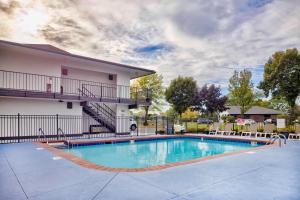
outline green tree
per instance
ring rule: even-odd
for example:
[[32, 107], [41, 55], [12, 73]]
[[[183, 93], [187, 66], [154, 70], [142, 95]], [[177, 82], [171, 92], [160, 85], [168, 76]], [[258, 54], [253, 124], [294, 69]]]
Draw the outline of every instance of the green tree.
[[273, 98], [269, 101], [270, 103], [269, 108], [282, 111], [282, 112], [287, 113], [289, 112], [289, 105], [287, 101], [283, 98]]
[[178, 117], [178, 113], [174, 110], [173, 106], [170, 106], [168, 110], [160, 114], [163, 116], [169, 117], [176, 118]]
[[229, 102], [232, 104], [237, 105], [241, 107], [241, 113], [242, 117], [244, 117], [244, 113], [251, 107], [255, 97], [253, 90], [253, 82], [252, 84], [251, 79], [252, 75], [251, 72], [247, 70], [244, 70], [239, 72], [235, 71], [233, 76], [230, 78], [229, 83]]
[[182, 113], [186, 111], [190, 106], [192, 106], [195, 100], [196, 95], [197, 91], [197, 84], [195, 80], [191, 77], [183, 77], [179, 76], [179, 77], [171, 81], [170, 86], [166, 89], [165, 93], [166, 99], [173, 107], [176, 112], [179, 113], [179, 114], [181, 118]]
[[295, 112], [296, 100], [300, 93], [300, 55], [297, 49], [296, 48], [292, 49], [288, 49], [284, 52], [285, 51], [280, 51], [273, 54], [264, 67], [264, 80], [260, 83], [259, 88], [264, 90], [266, 97], [270, 94], [274, 97], [284, 97], [288, 103], [290, 108], [290, 122], [296, 118]]
[[138, 94], [134, 94], [136, 95], [140, 98], [150, 98], [152, 102], [151, 105], [145, 106], [143, 106], [145, 116], [144, 119], [144, 125], [148, 125], [148, 116], [150, 108], [154, 111], [160, 111], [161, 109], [162, 101], [164, 96], [163, 79], [163, 75], [154, 74], [146, 76], [136, 79], [131, 86], [132, 91], [139, 91]]

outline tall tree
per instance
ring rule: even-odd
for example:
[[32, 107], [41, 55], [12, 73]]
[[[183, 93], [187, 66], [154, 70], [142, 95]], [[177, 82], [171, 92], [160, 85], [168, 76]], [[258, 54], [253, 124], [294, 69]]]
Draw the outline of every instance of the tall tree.
[[181, 118], [182, 113], [186, 111], [189, 107], [193, 105], [196, 96], [197, 90], [197, 84], [195, 80], [191, 77], [183, 77], [179, 76], [179, 77], [171, 81], [170, 86], [166, 89], [165, 93], [166, 99], [173, 107], [176, 112], [179, 113], [179, 114]]
[[273, 97], [278, 97], [283, 96], [288, 103], [290, 107], [290, 121], [292, 121], [296, 118], [295, 114], [295, 110], [296, 100], [300, 93], [300, 55], [297, 49], [296, 48], [292, 49], [288, 49], [284, 52], [285, 51], [280, 51], [273, 54], [264, 67], [264, 80], [260, 83], [259, 88], [263, 89], [267, 97], [271, 93]]
[[138, 97], [146, 98], [147, 96], [151, 99], [152, 103], [151, 105], [143, 107], [145, 114], [144, 121], [144, 125], [148, 125], [148, 118], [149, 110], [150, 108], [155, 111], [160, 111], [160, 106], [164, 96], [164, 89], [162, 85], [163, 83], [163, 75], [153, 74], [151, 75], [145, 76], [137, 79], [134, 82], [131, 86], [132, 91], [135, 92], [137, 88], [137, 91], [142, 91], [137, 94], [134, 94], [140, 96]]
[[235, 71], [233, 76], [230, 78], [229, 83], [229, 101], [233, 104], [237, 105], [241, 107], [241, 113], [242, 117], [244, 117], [244, 113], [250, 108], [255, 98], [253, 90], [253, 82], [252, 84], [251, 79], [252, 75], [251, 72], [245, 69], [245, 70], [239, 72]]
[[226, 108], [225, 104], [227, 100], [227, 98], [226, 96], [222, 96], [221, 92], [221, 88], [216, 86], [213, 84], [209, 86], [206, 84], [198, 91], [196, 99], [194, 106], [194, 110], [197, 110], [205, 114], [210, 115], [216, 112], [221, 112], [225, 110], [226, 110]]

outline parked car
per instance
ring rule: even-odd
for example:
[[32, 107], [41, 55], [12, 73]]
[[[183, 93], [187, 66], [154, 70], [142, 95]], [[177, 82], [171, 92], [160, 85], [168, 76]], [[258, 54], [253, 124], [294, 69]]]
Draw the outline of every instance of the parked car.
[[202, 124], [212, 124], [213, 122], [214, 121], [207, 118], [199, 118], [198, 120], [197, 118], [197, 123]]
[[136, 120], [132, 117], [130, 119], [130, 131], [135, 131], [137, 128], [137, 124]]
[[275, 119], [267, 119], [263, 122], [266, 124], [276, 124], [277, 122], [277, 120]]

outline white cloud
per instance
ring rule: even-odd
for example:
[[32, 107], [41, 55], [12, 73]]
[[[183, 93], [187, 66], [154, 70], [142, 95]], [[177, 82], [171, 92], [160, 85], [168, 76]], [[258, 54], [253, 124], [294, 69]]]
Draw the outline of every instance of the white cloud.
[[[257, 74], [257, 68], [264, 64], [270, 55], [276, 51], [294, 47], [300, 48], [300, 0], [226, 0], [222, 1], [216, 0], [196, 0], [192, 1], [180, 0], [175, 1], [169, 0], [162, 1], [156, 0], [132, 1], [114, 0], [109, 1], [89, 0], [82, 0], [42, 1], [24, 0], [20, 1], [0, 0], [0, 15], [1, 19], [0, 24], [1, 29], [0, 38], [23, 42], [47, 42], [73, 52], [109, 60], [129, 63], [139, 66], [154, 69], [163, 74], [166, 85], [172, 79], [179, 75], [192, 76], [197, 80], [200, 85], [207, 83], [217, 83], [225, 87], [230, 76], [235, 69], [250, 68]], [[140, 53], [136, 49], [160, 44], [167, 47], [160, 50]]]

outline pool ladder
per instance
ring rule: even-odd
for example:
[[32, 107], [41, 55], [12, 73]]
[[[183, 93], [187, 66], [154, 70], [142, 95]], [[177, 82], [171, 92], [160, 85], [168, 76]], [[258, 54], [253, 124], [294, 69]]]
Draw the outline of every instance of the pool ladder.
[[67, 143], [68, 149], [69, 147], [69, 141], [66, 135], [62, 129], [60, 128], [58, 128], [58, 134], [60, 132], [63, 136], [65, 139], [65, 140]]
[[38, 136], [39, 141], [42, 135], [45, 141], [46, 140], [47, 145], [48, 144], [48, 140], [42, 128], [39, 128], [38, 131], [38, 133], [39, 131]]
[[279, 140], [279, 147], [283, 146], [282, 145], [282, 139], [284, 139], [284, 144], [286, 144], [286, 140], [287, 140], [285, 135], [281, 134], [275, 134], [277, 135], [272, 135], [270, 139], [266, 144], [272, 144], [277, 140]]

